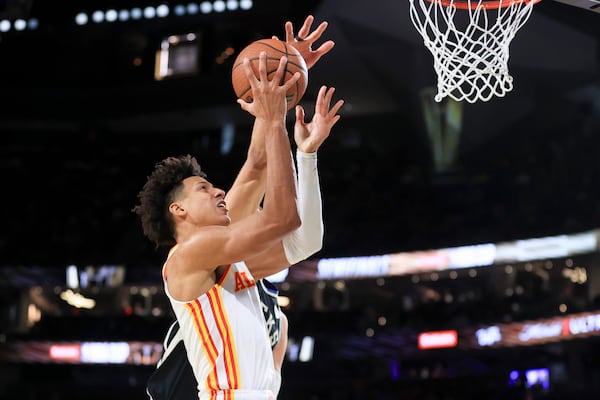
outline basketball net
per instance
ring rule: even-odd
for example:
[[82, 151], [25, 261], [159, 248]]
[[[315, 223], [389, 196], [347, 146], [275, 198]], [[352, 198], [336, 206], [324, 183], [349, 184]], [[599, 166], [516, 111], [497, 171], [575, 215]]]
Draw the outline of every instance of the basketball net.
[[424, 39], [424, 44], [434, 57], [434, 67], [438, 80], [435, 101], [440, 102], [446, 95], [457, 101], [467, 100], [471, 104], [479, 100], [488, 101], [494, 96], [502, 97], [513, 89], [513, 79], [508, 70], [509, 46], [516, 33], [526, 22], [531, 14], [534, 4], [541, 0], [410, 0], [410, 14], [413, 24]]

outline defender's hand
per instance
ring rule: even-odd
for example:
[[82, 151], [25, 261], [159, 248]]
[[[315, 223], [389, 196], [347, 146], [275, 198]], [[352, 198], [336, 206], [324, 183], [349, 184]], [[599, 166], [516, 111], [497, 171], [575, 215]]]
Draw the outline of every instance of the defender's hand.
[[294, 127], [294, 136], [298, 150], [307, 153], [314, 153], [328, 137], [332, 128], [340, 118], [338, 113], [345, 101], [339, 99], [331, 108], [330, 105], [335, 89], [331, 87], [322, 86], [319, 91], [317, 98], [315, 109], [315, 113], [310, 123], [304, 123], [304, 109], [300, 106], [296, 106], [296, 121]]

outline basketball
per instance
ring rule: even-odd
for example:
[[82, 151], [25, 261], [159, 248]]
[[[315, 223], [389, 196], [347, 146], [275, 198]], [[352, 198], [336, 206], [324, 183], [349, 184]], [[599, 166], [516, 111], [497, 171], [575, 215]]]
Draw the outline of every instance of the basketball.
[[308, 82], [308, 69], [304, 60], [300, 53], [293, 47], [283, 41], [275, 39], [262, 39], [253, 42], [248, 45], [240, 52], [235, 61], [232, 68], [232, 83], [235, 94], [239, 98], [249, 102], [253, 100], [251, 87], [246, 77], [243, 65], [244, 58], [248, 58], [253, 68], [254, 72], [258, 75], [259, 56], [262, 51], [267, 52], [267, 75], [269, 78], [276, 72], [281, 57], [286, 56], [288, 61], [285, 67], [284, 76], [284, 82], [291, 78], [296, 72], [300, 72], [300, 77], [296, 83], [286, 94], [288, 110], [292, 109], [302, 98], [306, 90]]

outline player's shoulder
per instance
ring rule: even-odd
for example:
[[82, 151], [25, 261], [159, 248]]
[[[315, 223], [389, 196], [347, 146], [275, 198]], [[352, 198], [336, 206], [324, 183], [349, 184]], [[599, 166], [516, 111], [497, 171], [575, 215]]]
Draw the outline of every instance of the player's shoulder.
[[179, 242], [178, 243], [175, 250], [171, 251], [167, 260], [169, 266], [183, 272], [200, 270], [214, 271], [217, 267], [209, 262], [203, 262], [202, 253], [210, 254], [211, 250], [210, 249], [206, 250], [204, 245], [201, 238], [210, 236], [202, 230], [202, 233], [200, 230], [187, 240]]

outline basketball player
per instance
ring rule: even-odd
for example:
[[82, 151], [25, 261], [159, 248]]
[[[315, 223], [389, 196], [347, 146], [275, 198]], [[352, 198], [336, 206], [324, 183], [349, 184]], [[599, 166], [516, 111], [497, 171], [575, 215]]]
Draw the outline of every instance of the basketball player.
[[[323, 229], [320, 191], [316, 155], [318, 149], [330, 133], [330, 127], [320, 125], [320, 121], [316, 120], [308, 125], [303, 123], [303, 115], [299, 114], [294, 130], [297, 147], [298, 191], [298, 210], [302, 223], [300, 227], [282, 240], [283, 251], [286, 255], [285, 264], [290, 265], [307, 258], [320, 249], [322, 245]], [[197, 399], [197, 384], [188, 361], [176, 321], [171, 327], [164, 342], [164, 352], [156, 370], [149, 379], [147, 389], [151, 400]], [[287, 319], [277, 303], [278, 289], [266, 279], [257, 280], [257, 287], [272, 349], [275, 369], [280, 375], [287, 345]]]
[[[304, 259], [321, 249], [323, 229], [322, 223], [320, 191], [316, 163], [316, 151], [329, 134], [331, 126], [321, 126], [322, 120], [318, 120], [318, 114], [311, 124], [304, 124], [303, 110], [298, 107], [295, 129], [295, 137], [297, 146], [298, 180], [299, 212], [302, 222], [301, 227], [283, 240], [283, 260], [288, 266]], [[178, 323], [174, 322], [164, 341], [165, 350], [156, 370], [148, 381], [147, 392], [152, 400], [186, 399], [197, 399], [197, 384], [182, 341]], [[287, 319], [277, 304], [277, 289], [265, 279], [257, 280], [257, 286], [273, 352], [273, 358], [276, 371], [281, 371], [287, 345]], [[321, 23], [311, 34], [310, 29], [314, 18], [309, 15], [295, 37], [292, 24], [289, 20], [285, 26], [287, 42], [295, 46], [301, 53], [310, 69], [325, 54], [331, 50], [335, 44], [331, 41], [326, 41], [316, 50], [312, 50], [312, 45], [321, 37], [327, 26], [326, 22]], [[256, 128], [253, 132], [253, 142], [257, 133]], [[261, 194], [263, 189], [257, 189]]]
[[[157, 365], [156, 369], [150, 377], [146, 389], [150, 400], [198, 400], [198, 383], [189, 362], [177, 320], [171, 326], [166, 336], [163, 344], [164, 350], [163, 354]], [[278, 289], [266, 279], [257, 280], [257, 285], [264, 317], [267, 322], [268, 335], [271, 345], [275, 367], [277, 371], [281, 370], [287, 345], [287, 319], [281, 311], [277, 301]]]
[[[300, 222], [295, 201], [296, 191], [289, 143], [285, 127], [286, 104], [285, 93], [298, 79], [298, 74], [280, 86], [286, 60], [284, 56], [272, 79], [266, 77], [266, 54], [262, 52], [259, 62], [259, 72], [257, 77], [246, 59], [244, 66], [254, 94], [253, 103], [237, 100], [242, 108], [255, 116], [255, 129], [263, 133], [266, 170], [264, 203], [263, 210], [231, 223], [223, 191], [213, 187], [192, 157], [171, 157], [158, 164], [139, 195], [140, 205], [133, 208], [141, 217], [145, 235], [158, 244], [174, 244], [162, 270], [166, 292], [177, 317], [186, 351], [199, 387], [199, 399], [274, 399], [279, 387], [279, 379], [268, 342], [255, 280], [282, 270], [278, 243], [282, 238], [299, 227]], [[331, 128], [337, 121], [341, 101], [329, 109], [333, 89], [322, 88], [317, 99], [317, 110], [320, 118]], [[249, 182], [242, 169], [234, 185]], [[231, 191], [237, 195], [245, 190], [242, 184], [241, 190]], [[303, 112], [297, 108], [297, 115]]]

